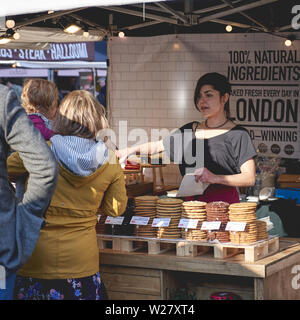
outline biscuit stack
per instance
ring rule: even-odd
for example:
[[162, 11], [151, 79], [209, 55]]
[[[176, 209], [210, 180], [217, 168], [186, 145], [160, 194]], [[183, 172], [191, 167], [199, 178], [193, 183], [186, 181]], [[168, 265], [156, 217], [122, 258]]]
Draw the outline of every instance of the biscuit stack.
[[256, 221], [257, 227], [257, 239], [258, 241], [263, 240], [269, 239], [268, 238], [267, 223], [264, 221], [258, 220]]
[[256, 242], [258, 237], [257, 236], [257, 226], [256, 221], [248, 223], [247, 223], [244, 231], [242, 232], [236, 232], [230, 231], [230, 239], [233, 244], [250, 244]]
[[234, 244], [250, 244], [258, 240], [258, 228], [256, 218], [256, 210], [257, 204], [249, 202], [243, 202], [239, 203], [235, 203], [230, 205], [229, 210], [229, 217], [230, 221], [237, 222], [246, 222], [246, 226], [244, 232], [230, 232], [230, 241]]
[[219, 230], [217, 231], [208, 231], [207, 235], [207, 239], [212, 241], [216, 239], [220, 242], [229, 242], [230, 240], [230, 236], [228, 231], [225, 231], [226, 225], [229, 220], [228, 210], [229, 206], [229, 203], [221, 201], [217, 201], [215, 202], [211, 202], [206, 205], [207, 219], [207, 221], [221, 221], [221, 225]]
[[157, 218], [172, 218], [168, 227], [162, 227], [158, 228], [157, 233], [157, 238], [176, 239], [181, 237], [181, 230], [178, 226], [181, 217], [183, 200], [170, 198], [164, 198], [157, 201], [157, 205], [156, 210]]
[[154, 218], [156, 218], [156, 210], [157, 200], [160, 199], [156, 196], [138, 196], [140, 197], [135, 197], [134, 202], [135, 202], [134, 215], [137, 216], [150, 217], [148, 224], [144, 226], [145, 225], [136, 226], [136, 227], [134, 231], [134, 235], [144, 237], [156, 237], [156, 228], [152, 227], [152, 223]]
[[181, 218], [184, 219], [196, 219], [198, 220], [197, 229], [194, 229], [182, 230], [181, 235], [183, 239], [190, 240], [205, 240], [207, 239], [207, 235], [206, 231], [201, 230], [202, 222], [207, 220], [206, 219], [206, 202], [196, 201], [187, 201], [182, 203], [182, 214]]

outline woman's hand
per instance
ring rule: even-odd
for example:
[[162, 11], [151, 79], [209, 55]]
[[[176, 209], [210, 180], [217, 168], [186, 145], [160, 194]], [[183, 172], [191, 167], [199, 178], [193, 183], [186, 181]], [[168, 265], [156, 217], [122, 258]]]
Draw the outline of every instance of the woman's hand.
[[255, 182], [255, 163], [253, 159], [249, 159], [249, 160], [242, 164], [240, 168], [241, 173], [229, 175], [218, 175], [214, 174], [206, 168], [199, 168], [194, 171], [195, 177], [196, 182], [200, 181], [205, 183], [216, 184], [220, 184], [229, 186], [238, 187], [253, 186]]
[[126, 148], [119, 150], [115, 150], [115, 153], [118, 158], [119, 158], [119, 162], [120, 164], [125, 163], [127, 159], [130, 154], [128, 150], [128, 148]]
[[203, 168], [196, 169], [194, 173], [195, 175], [195, 181], [198, 182], [200, 181], [204, 183], [209, 183], [211, 184], [216, 183], [217, 179], [217, 175], [214, 174], [206, 168], [205, 167], [201, 167]]

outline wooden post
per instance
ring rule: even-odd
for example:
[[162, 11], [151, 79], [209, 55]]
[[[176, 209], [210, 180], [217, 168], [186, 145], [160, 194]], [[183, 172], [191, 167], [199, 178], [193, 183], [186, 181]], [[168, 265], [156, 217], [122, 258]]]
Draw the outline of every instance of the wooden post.
[[257, 300], [264, 300], [264, 279], [258, 278], [254, 278], [254, 299]]
[[120, 247], [121, 251], [130, 252], [134, 251], [133, 245], [133, 241], [124, 239], [123, 238], [121, 242], [120, 240]]
[[185, 254], [186, 242], [182, 241], [180, 241], [176, 243], [176, 255], [179, 256], [185, 256], [186, 252]]
[[112, 249], [115, 250], [120, 251], [121, 249], [121, 239], [119, 238], [113, 238], [112, 243]]
[[226, 255], [226, 247], [225, 249], [222, 245], [218, 244], [215, 244], [214, 247], [214, 257], [216, 258], [223, 259]]
[[160, 242], [158, 241], [153, 240], [155, 241], [153, 241], [149, 240], [148, 243], [148, 253], [151, 254], [159, 254], [161, 252], [160, 247]]
[[155, 194], [157, 188], [156, 179], [156, 168], [154, 167], [152, 168], [153, 178], [153, 193]]

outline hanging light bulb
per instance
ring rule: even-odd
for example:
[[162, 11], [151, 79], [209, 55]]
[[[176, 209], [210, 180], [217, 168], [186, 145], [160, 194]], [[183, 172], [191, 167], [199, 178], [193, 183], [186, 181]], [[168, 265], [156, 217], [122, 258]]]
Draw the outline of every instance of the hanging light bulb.
[[15, 24], [15, 21], [11, 19], [7, 19], [9, 20], [6, 20], [6, 27], [10, 29], [13, 28], [14, 28]]
[[288, 39], [286, 40], [285, 41], [285, 46], [289, 47], [290, 46], [292, 45], [292, 41]]
[[20, 33], [16, 32], [13, 34], [13, 38], [16, 40], [20, 39]]
[[227, 25], [226, 28], [225, 28], [227, 32], [231, 32], [232, 30], [232, 26], [231, 25]]
[[88, 27], [84, 27], [83, 32], [83, 36], [85, 37], [89, 37], [89, 34]]
[[74, 33], [78, 32], [78, 31], [82, 28], [74, 24], [72, 24], [70, 25], [64, 29], [64, 32], [73, 34]]
[[173, 48], [176, 50], [178, 50], [180, 47], [178, 42], [176, 42], [173, 44]]
[[294, 34], [290, 34], [285, 41], [285, 46], [286, 46], [288, 47], [292, 45], [294, 40], [296, 40], [296, 36]]
[[120, 38], [124, 38], [125, 37], [125, 33], [121, 31], [121, 32], [118, 33], [118, 35]]

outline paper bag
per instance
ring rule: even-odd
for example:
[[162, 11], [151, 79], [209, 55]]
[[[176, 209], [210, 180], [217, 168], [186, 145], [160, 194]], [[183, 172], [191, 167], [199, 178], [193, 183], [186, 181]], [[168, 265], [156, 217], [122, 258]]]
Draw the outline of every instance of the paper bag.
[[209, 184], [207, 183], [202, 183], [201, 181], [197, 182], [195, 180], [195, 175], [193, 174], [186, 174], [184, 176], [180, 186], [177, 194], [176, 197], [181, 197], [198, 195], [202, 195]]

